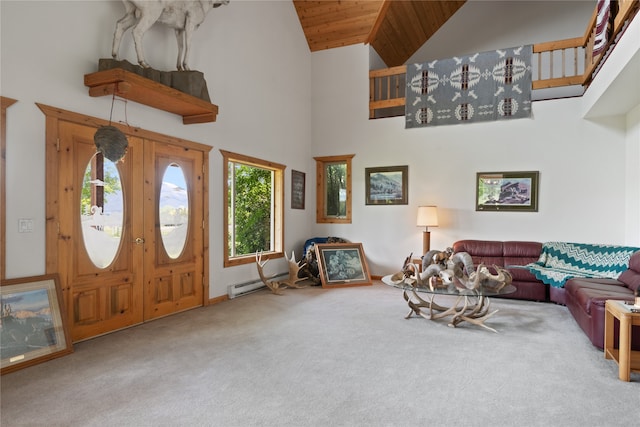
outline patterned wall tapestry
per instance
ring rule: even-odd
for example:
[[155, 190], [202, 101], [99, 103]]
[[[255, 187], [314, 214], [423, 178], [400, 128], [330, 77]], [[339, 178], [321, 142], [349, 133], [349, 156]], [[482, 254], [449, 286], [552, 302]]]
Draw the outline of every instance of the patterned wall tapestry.
[[531, 67], [532, 45], [518, 47], [478, 53], [471, 55], [417, 64], [407, 65], [407, 82], [405, 116], [407, 128], [531, 117]]

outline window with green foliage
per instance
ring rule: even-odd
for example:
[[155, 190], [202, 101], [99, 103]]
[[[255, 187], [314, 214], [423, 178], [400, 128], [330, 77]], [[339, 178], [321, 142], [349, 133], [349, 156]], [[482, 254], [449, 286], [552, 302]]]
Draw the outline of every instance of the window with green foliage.
[[104, 207], [104, 197], [121, 191], [121, 185], [119, 176], [115, 164], [108, 159], [104, 159], [102, 153], [97, 153], [87, 168], [85, 174], [81, 191], [81, 215], [90, 215], [92, 206], [96, 205], [102, 208]]
[[316, 223], [351, 223], [351, 160], [354, 155], [345, 155], [343, 156], [315, 157], [317, 168], [317, 173], [316, 178], [318, 185], [318, 192], [316, 196], [317, 212]]
[[263, 259], [283, 256], [283, 210], [284, 198], [283, 179], [285, 166], [242, 155], [220, 150], [224, 160], [224, 187], [225, 201], [224, 208], [225, 228], [225, 252], [224, 265], [229, 266], [254, 262], [256, 253], [263, 252]]

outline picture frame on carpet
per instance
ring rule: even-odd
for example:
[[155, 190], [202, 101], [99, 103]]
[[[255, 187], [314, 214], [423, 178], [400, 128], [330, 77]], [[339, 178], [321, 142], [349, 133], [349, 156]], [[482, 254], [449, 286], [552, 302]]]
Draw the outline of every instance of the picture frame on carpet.
[[304, 172], [302, 172], [295, 170], [291, 170], [291, 209], [305, 209], [305, 181], [306, 177]]
[[539, 171], [526, 171], [524, 172], [480, 172], [476, 174], [476, 211], [507, 211], [534, 212], [538, 212], [538, 193]]
[[2, 329], [0, 333], [0, 347], [1, 351], [0, 374], [4, 374], [72, 353], [73, 349], [64, 309], [62, 293], [57, 275], [52, 274], [15, 279], [3, 280], [0, 287], [0, 303], [2, 318]]
[[408, 166], [404, 166], [375, 167], [365, 168], [366, 205], [408, 205]]
[[322, 287], [329, 288], [372, 285], [369, 269], [361, 243], [328, 243], [324, 244], [316, 244], [315, 247]]

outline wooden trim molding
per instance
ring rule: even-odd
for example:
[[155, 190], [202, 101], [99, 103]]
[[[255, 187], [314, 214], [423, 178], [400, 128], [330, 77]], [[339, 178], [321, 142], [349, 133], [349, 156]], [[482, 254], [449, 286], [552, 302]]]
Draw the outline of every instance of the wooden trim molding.
[[220, 296], [208, 299], [208, 304], [206, 305], [211, 305], [227, 301], [229, 299], [228, 295], [223, 295], [221, 296]]
[[111, 125], [119, 129], [127, 135], [161, 142], [185, 147], [205, 152], [211, 151], [214, 148], [211, 146], [178, 138], [131, 126], [128, 126], [93, 117], [92, 117], [39, 103], [35, 103], [45, 115], [50, 118], [95, 127]]
[[18, 100], [5, 97], [0, 97], [0, 156], [0, 237], [0, 279], [6, 279], [6, 255], [6, 168], [6, 110]]

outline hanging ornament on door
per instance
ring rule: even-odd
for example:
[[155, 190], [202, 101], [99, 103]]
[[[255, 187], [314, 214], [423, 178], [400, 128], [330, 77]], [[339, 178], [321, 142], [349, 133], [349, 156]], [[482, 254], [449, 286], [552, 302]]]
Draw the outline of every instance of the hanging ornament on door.
[[[102, 153], [104, 157], [115, 163], [123, 159], [127, 152], [128, 146], [128, 141], [124, 133], [119, 129], [111, 125], [111, 121], [113, 112], [113, 107], [115, 99], [115, 92], [112, 98], [111, 112], [108, 126], [100, 126], [94, 135], [94, 142], [98, 152]], [[126, 119], [126, 105], [125, 107], [125, 121]]]
[[98, 152], [102, 153], [104, 157], [115, 163], [123, 159], [127, 151], [128, 145], [128, 141], [124, 133], [114, 126], [108, 125], [110, 126], [101, 126], [96, 132], [94, 136], [94, 142]]

